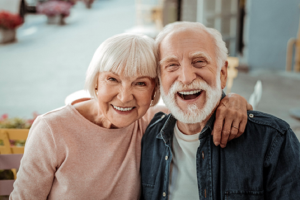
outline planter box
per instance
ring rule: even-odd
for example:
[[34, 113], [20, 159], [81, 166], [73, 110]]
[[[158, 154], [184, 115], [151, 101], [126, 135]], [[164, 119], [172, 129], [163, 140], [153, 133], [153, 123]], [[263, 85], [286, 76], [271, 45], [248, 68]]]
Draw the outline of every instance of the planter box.
[[53, 16], [47, 16], [47, 22], [48, 24], [61, 25], [65, 25], [65, 17], [64, 17], [60, 15], [55, 15]]
[[0, 28], [0, 43], [5, 44], [3, 43], [7, 43], [14, 42], [16, 39], [16, 29], [11, 29], [13, 30], [8, 29], [4, 29]]

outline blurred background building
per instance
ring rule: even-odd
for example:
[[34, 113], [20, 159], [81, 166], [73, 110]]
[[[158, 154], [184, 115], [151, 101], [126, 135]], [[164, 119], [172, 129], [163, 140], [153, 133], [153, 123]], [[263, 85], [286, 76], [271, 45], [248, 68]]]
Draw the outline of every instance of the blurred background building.
[[[125, 32], [134, 32], [146, 34], [154, 38], [157, 34], [166, 24], [177, 21], [187, 21], [200, 22], [221, 32], [228, 48], [230, 56], [238, 58], [239, 62], [237, 68], [239, 72], [233, 83], [231, 91], [242, 95], [248, 100], [253, 93], [255, 84], [260, 79], [262, 84], [261, 99], [255, 109], [275, 115], [287, 121], [300, 138], [300, 121], [290, 114], [297, 112], [300, 105], [300, 77], [299, 72], [292, 71], [286, 72], [287, 46], [289, 41], [296, 41], [299, 25], [299, 0], [290, 0], [280, 1], [266, 0], [262, 1], [256, 0], [94, 0], [60, 0], [72, 4], [71, 8], [60, 11], [66, 13], [62, 18], [55, 18], [48, 13], [49, 9], [37, 9], [42, 5], [46, 5], [47, 0], [0, 0], [0, 12], [4, 10], [24, 17], [24, 23], [16, 29], [16, 36], [14, 42], [0, 44], [0, 115], [6, 113], [11, 117], [30, 117], [33, 112], [43, 113], [64, 105], [65, 98], [78, 90], [82, 90], [84, 86], [85, 72], [95, 50], [104, 40], [113, 35]], [[296, 47], [291, 45], [291, 66], [295, 65]]]

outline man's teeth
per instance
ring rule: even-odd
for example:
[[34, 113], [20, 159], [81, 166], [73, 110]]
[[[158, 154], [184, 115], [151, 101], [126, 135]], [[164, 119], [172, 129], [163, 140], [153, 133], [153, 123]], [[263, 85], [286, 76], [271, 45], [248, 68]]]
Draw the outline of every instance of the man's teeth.
[[125, 108], [114, 106], [113, 106], [116, 110], [123, 111], [129, 111], [133, 109], [134, 107]]
[[202, 90], [193, 90], [195, 91], [182, 92], [178, 92], [179, 94], [184, 95], [190, 95], [195, 94], [200, 92]]

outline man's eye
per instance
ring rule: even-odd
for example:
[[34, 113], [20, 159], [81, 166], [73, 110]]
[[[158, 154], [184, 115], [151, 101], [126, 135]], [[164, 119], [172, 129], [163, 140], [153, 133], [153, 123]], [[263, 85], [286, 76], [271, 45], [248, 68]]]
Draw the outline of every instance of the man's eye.
[[137, 82], [137, 85], [140, 86], [146, 86], [146, 83], [144, 82]]
[[200, 68], [206, 66], [207, 62], [204, 60], [198, 60], [194, 62], [193, 65], [198, 68]]
[[179, 64], [177, 63], [170, 63], [172, 64], [168, 64], [165, 68], [165, 70], [171, 72], [175, 71], [179, 68]]

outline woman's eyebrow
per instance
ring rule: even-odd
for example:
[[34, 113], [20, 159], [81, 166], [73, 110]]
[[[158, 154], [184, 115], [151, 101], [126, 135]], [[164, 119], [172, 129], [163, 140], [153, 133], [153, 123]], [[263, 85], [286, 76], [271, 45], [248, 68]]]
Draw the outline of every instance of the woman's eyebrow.
[[159, 61], [159, 64], [162, 65], [164, 63], [172, 61], [178, 61], [178, 60], [177, 56], [173, 55], [169, 56], [168, 56]]
[[191, 60], [192, 59], [195, 58], [199, 58], [200, 57], [204, 58], [209, 62], [212, 60], [210, 56], [204, 52], [203, 52], [197, 51], [199, 52], [195, 52], [190, 55]]
[[143, 79], [148, 78], [146, 79], [151, 79], [151, 77], [147, 76], [142, 76], [140, 77], [139, 77], [135, 80]]

